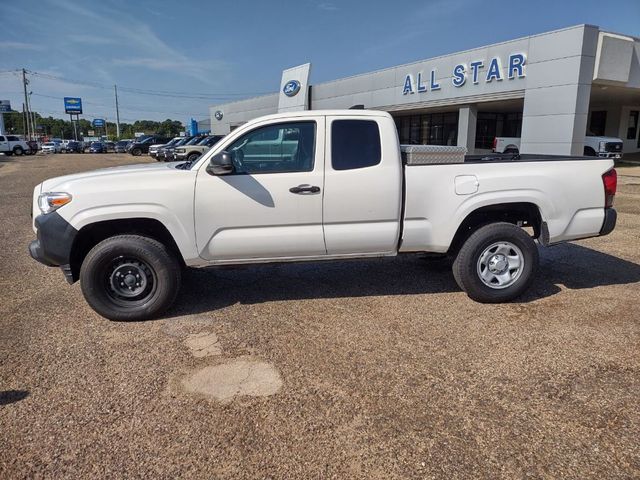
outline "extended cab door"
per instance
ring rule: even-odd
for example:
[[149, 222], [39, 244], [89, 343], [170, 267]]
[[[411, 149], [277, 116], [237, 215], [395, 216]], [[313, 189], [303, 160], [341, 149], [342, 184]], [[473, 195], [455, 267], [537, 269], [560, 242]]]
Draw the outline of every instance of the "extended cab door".
[[3, 152], [7, 152], [11, 150], [7, 137], [0, 135], [0, 151]]
[[396, 127], [389, 115], [368, 116], [327, 116], [327, 150], [324, 198], [324, 230], [328, 255], [351, 254], [391, 254], [396, 252], [399, 238], [402, 195], [402, 169]]
[[322, 224], [322, 200], [324, 167], [325, 121], [323, 115], [275, 123], [271, 120], [256, 124], [241, 135], [224, 140], [223, 150], [231, 153], [235, 172], [225, 175], [212, 175], [206, 172], [206, 164], [202, 165], [197, 175], [195, 195], [195, 219], [197, 246], [201, 257], [212, 262], [237, 262], [255, 260], [314, 257], [326, 255]]

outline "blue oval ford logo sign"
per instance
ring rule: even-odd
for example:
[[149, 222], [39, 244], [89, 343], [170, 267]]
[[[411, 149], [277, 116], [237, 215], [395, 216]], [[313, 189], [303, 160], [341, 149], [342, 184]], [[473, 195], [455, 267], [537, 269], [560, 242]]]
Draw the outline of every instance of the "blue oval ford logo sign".
[[286, 96], [291, 97], [295, 96], [300, 90], [301, 86], [299, 81], [295, 80], [290, 80], [292, 81], [287, 82], [283, 88], [283, 92]]
[[214, 113], [215, 118], [219, 121], [222, 120], [223, 116], [223, 112], [219, 110]]

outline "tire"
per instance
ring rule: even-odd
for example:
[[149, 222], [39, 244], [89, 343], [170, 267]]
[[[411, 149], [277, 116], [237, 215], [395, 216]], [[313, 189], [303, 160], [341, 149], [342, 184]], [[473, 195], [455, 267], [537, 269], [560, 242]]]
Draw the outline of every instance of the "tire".
[[140, 156], [142, 154], [142, 150], [139, 148], [135, 148], [131, 150], [131, 154], [134, 156]]
[[193, 162], [201, 156], [201, 154], [197, 153], [192, 153], [187, 156], [187, 161], [189, 162]]
[[17, 155], [15, 156], [20, 156], [24, 154], [24, 150], [22, 147], [18, 146], [17, 146], [13, 148], [13, 154]]
[[584, 147], [584, 151], [583, 152], [584, 156], [596, 156], [596, 153], [594, 149], [590, 147]]
[[[500, 222], [486, 225], [478, 229], [467, 239], [458, 253], [453, 264], [453, 274], [457, 283], [471, 299], [483, 303], [497, 303], [510, 301], [522, 294], [531, 284], [534, 279], [539, 260], [538, 250], [533, 238], [522, 229], [512, 224]], [[519, 260], [520, 268], [510, 268]]]
[[138, 321], [154, 318], [172, 305], [179, 291], [181, 280], [181, 266], [176, 256], [161, 243], [151, 238], [135, 235], [121, 235], [109, 238], [97, 244], [86, 256], [80, 269], [80, 279], [83, 295], [92, 309], [105, 318], [117, 321]]
[[514, 148], [509, 148], [504, 151], [505, 154], [518, 154], [519, 152], [519, 150]]

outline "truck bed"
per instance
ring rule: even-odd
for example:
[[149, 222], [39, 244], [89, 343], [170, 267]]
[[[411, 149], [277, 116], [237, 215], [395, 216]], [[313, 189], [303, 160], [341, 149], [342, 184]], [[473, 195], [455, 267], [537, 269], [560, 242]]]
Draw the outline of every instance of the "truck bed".
[[405, 190], [404, 225], [401, 251], [419, 251], [446, 252], [462, 220], [477, 209], [490, 205], [516, 203], [533, 205], [539, 210], [542, 219], [548, 229], [550, 244], [598, 235], [604, 221], [604, 195], [602, 175], [614, 166], [613, 160], [594, 157], [570, 157], [546, 155], [492, 155], [465, 155], [462, 163], [410, 165], [405, 163]]

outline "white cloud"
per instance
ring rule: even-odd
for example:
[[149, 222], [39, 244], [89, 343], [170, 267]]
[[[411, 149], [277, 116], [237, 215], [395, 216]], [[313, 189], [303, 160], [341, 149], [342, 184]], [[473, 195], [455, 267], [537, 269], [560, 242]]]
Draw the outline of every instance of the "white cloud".
[[340, 9], [334, 4], [329, 2], [322, 2], [324, 3], [319, 3], [317, 6], [318, 9], [326, 11], [336, 11]]
[[0, 41], [0, 49], [15, 50], [25, 50], [40, 51], [44, 50], [44, 47], [40, 45], [28, 43], [21, 42], [7, 41]]

